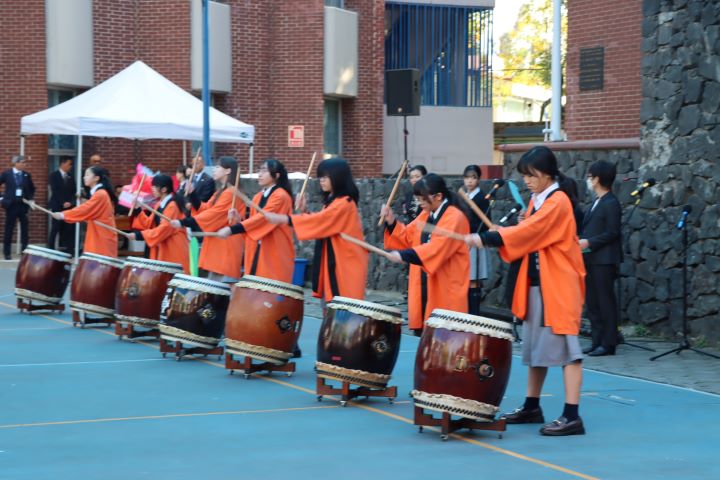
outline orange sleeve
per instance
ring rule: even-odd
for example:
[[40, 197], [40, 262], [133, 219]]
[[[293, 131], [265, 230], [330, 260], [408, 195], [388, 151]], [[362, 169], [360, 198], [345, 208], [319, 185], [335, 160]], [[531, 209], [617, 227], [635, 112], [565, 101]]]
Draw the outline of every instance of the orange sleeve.
[[[246, 233], [249, 238], [254, 241], [260, 240], [281, 226], [272, 224], [266, 221], [263, 215], [253, 210], [252, 215], [242, 223]], [[278, 188], [271, 193], [263, 210], [280, 214], [284, 214], [288, 215], [292, 213], [292, 200], [289, 194], [281, 188]], [[260, 200], [263, 192], [259, 192], [253, 200], [257, 204]]]
[[414, 219], [410, 224], [406, 225], [398, 221], [397, 220], [391, 234], [391, 232], [387, 229], [385, 229], [384, 236], [384, 246], [386, 249], [397, 250], [412, 248], [416, 241], [416, 236], [417, 232], [415, 222], [418, 219]]
[[[160, 224], [152, 228], [144, 229], [141, 233], [149, 247], [154, 247], [176, 234], [177, 234], [178, 230], [171, 226], [167, 220], [161, 219]], [[179, 219], [183, 218], [180, 211], [174, 201], [170, 201], [163, 213], [163, 214], [171, 219]]]
[[292, 215], [292, 222], [296, 235], [299, 240], [306, 240], [328, 238], [350, 230], [350, 220], [356, 218], [351, 214], [353, 208], [356, 208], [354, 201], [348, 197], [340, 197], [331, 202], [327, 207], [317, 213]]
[[91, 221], [102, 217], [105, 205], [102, 196], [96, 192], [88, 201], [69, 210], [63, 212], [65, 221], [69, 223], [75, 223], [83, 221]]
[[528, 254], [548, 247], [556, 243], [562, 242], [566, 229], [561, 227], [564, 223], [574, 219], [569, 198], [563, 193], [558, 193], [547, 199], [538, 211], [528, 217], [522, 222], [515, 226], [502, 228], [499, 231], [504, 244], [499, 250], [501, 257], [508, 262], [521, 258]]
[[[431, 235], [429, 242], [412, 247], [422, 262], [422, 267], [427, 273], [432, 275], [445, 265], [449, 258], [456, 254], [459, 249], [463, 249], [468, 250], [466, 244], [442, 235]], [[454, 207], [448, 207], [438, 223], [438, 227], [464, 235], [469, 233], [469, 223], [466, 216], [460, 211]]]
[[144, 230], [152, 228], [152, 215], [150, 215], [146, 212], [141, 212], [133, 219], [131, 227], [134, 230]]
[[[204, 203], [201, 207], [200, 212], [193, 216], [200, 228], [204, 231], [217, 231], [226, 226], [229, 226], [228, 221], [228, 212], [231, 206], [233, 195], [230, 189], [226, 189], [220, 195], [214, 205], [209, 202]], [[245, 206], [241, 200], [236, 199], [235, 207], [240, 213], [244, 212]]]

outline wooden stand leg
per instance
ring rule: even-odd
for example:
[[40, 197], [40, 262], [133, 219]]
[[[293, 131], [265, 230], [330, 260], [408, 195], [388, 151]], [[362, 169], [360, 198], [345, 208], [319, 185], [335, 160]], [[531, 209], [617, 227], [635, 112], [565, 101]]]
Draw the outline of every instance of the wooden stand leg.
[[392, 404], [397, 396], [397, 386], [381, 388], [371, 388], [363, 386], [359, 386], [353, 389], [351, 387], [352, 384], [346, 381], [341, 381], [341, 388], [336, 388], [326, 382], [325, 378], [317, 376], [316, 381], [316, 392], [318, 401], [321, 401], [324, 395], [339, 395], [341, 398], [340, 405], [345, 407], [348, 401], [358, 397], [379, 397], [388, 398], [388, 402]]
[[[426, 426], [440, 427], [441, 433], [441, 438], [444, 442], [449, 438], [449, 434], [461, 429], [466, 428], [472, 430], [484, 430], [502, 432], [506, 431], [506, 424], [504, 418], [490, 422], [482, 422], [466, 418], [452, 419], [452, 415], [447, 412], [442, 412], [441, 417], [436, 419], [431, 413], [426, 413], [422, 407], [414, 406], [414, 425], [419, 426], [419, 432], [423, 432], [423, 427]], [[502, 433], [498, 433], [498, 438], [502, 438]]]
[[159, 338], [159, 329], [135, 330], [134, 326], [130, 323], [124, 324], [116, 320], [115, 325], [115, 333], [121, 341], [124, 337], [128, 339], [132, 339], [142, 337], [146, 337]]
[[60, 303], [58, 304], [33, 304], [33, 300], [28, 300], [17, 298], [17, 308], [22, 312], [26, 312], [31, 313], [35, 311], [43, 311], [45, 310], [59, 313], [65, 311], [65, 305]]
[[268, 362], [254, 363], [252, 357], [247, 356], [243, 357], [242, 363], [234, 358], [233, 354], [225, 352], [225, 368], [229, 370], [231, 375], [233, 374], [235, 370], [242, 370], [245, 378], [249, 378], [255, 372], [265, 371], [269, 373], [274, 372], [285, 372], [289, 378], [296, 370], [296, 365], [293, 361], [282, 365], [279, 365]]
[[73, 327], [79, 325], [81, 329], [84, 329], [86, 325], [97, 324], [104, 324], [105, 326], [109, 326], [115, 322], [114, 318], [100, 317], [88, 317], [86, 312], [82, 311], [73, 310], [72, 313], [73, 323]]

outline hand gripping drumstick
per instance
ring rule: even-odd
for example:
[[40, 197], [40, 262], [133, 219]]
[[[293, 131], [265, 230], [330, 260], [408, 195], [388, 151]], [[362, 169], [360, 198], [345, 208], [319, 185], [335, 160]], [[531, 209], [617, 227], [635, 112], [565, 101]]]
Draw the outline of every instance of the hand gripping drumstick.
[[419, 222], [423, 231], [427, 233], [435, 234], [449, 238], [458, 241], [465, 242], [465, 236], [456, 232], [432, 225], [427, 223]]
[[[404, 160], [393, 188], [387, 201], [386, 206], [391, 209], [391, 206], [402, 179], [407, 168], [408, 162], [407, 160]], [[378, 227], [382, 225], [384, 219], [381, 214], [378, 223]]]
[[317, 152], [314, 152], [306, 174], [306, 178], [304, 180], [301, 190], [299, 194], [296, 198], [295, 207], [296, 211], [298, 209], [297, 207], [300, 197], [301, 199], [304, 195], [309, 178], [312, 171], [312, 167], [313, 167], [316, 155]]
[[143, 173], [141, 180], [133, 196], [133, 201], [130, 209], [128, 213], [128, 217], [132, 216], [139, 194], [139, 193], [146, 178], [146, 173]]
[[467, 195], [461, 188], [458, 192], [460, 197], [464, 200], [473, 211], [482, 221], [489, 229], [495, 227], [485, 214]]
[[371, 252], [375, 253], [384, 257], [390, 259], [391, 257], [390, 253], [384, 250], [374, 246], [368, 243], [346, 234], [341, 232], [339, 236], [345, 240], [355, 244]]

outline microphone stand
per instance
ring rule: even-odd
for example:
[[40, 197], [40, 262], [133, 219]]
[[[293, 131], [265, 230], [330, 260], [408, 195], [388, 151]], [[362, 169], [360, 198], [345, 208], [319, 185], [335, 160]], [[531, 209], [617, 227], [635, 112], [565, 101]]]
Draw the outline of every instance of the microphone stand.
[[683, 305], [682, 328], [682, 338], [679, 346], [668, 351], [650, 358], [650, 362], [672, 353], [678, 354], [684, 350], [690, 350], [700, 354], [708, 356], [713, 358], [720, 359], [720, 356], [707, 352], [692, 347], [688, 339], [689, 329], [687, 314], [688, 295], [687, 291], [688, 261], [688, 231], [687, 224], [691, 221], [687, 217], [684, 222], [677, 226], [682, 229], [683, 235]]
[[[622, 305], [622, 299], [621, 276], [618, 274], [617, 288], [618, 325], [617, 335], [618, 345], [625, 345], [653, 352], [655, 352], [655, 350], [649, 347], [627, 342], [624, 337], [620, 329], [619, 324], [622, 323], [622, 314], [623, 310]], [[638, 194], [635, 202], [627, 217], [621, 224], [620, 230], [622, 235], [624, 227], [628, 224], [641, 200], [643, 192], [641, 190]], [[627, 243], [630, 235], [623, 236], [622, 247], [623, 255], [627, 250]]]

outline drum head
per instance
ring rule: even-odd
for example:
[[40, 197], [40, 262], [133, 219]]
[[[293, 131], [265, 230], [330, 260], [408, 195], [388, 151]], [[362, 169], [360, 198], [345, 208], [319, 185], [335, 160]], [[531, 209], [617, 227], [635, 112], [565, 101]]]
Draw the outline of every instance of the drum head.
[[55, 260], [69, 263], [72, 259], [72, 255], [62, 252], [55, 250], [34, 245], [28, 245], [22, 254], [34, 255]]
[[275, 293], [299, 300], [304, 300], [304, 292], [302, 288], [295, 285], [267, 278], [250, 275], [245, 275], [234, 285], [238, 288], [246, 288]]
[[137, 257], [128, 257], [123, 266], [127, 266], [140, 268], [167, 273], [171, 273], [175, 274], [182, 273], [182, 265], [176, 263], [153, 260]]
[[402, 314], [401, 310], [380, 304], [344, 297], [336, 296], [328, 303], [327, 308], [337, 310], [345, 310], [378, 320], [399, 324], [403, 324]]
[[510, 341], [514, 341], [514, 337], [511, 325], [504, 321], [441, 309], [434, 309], [426, 322], [426, 326], [443, 329], [470, 333], [489, 336]]
[[184, 288], [190, 290], [208, 293], [226, 296], [230, 296], [231, 290], [227, 284], [220, 282], [184, 274], [176, 274], [168, 284], [168, 287], [173, 287]]
[[80, 258], [80, 260], [89, 260], [94, 261], [114, 267], [119, 269], [123, 268], [124, 262], [122, 260], [115, 258], [101, 255], [92, 253], [84, 253]]

